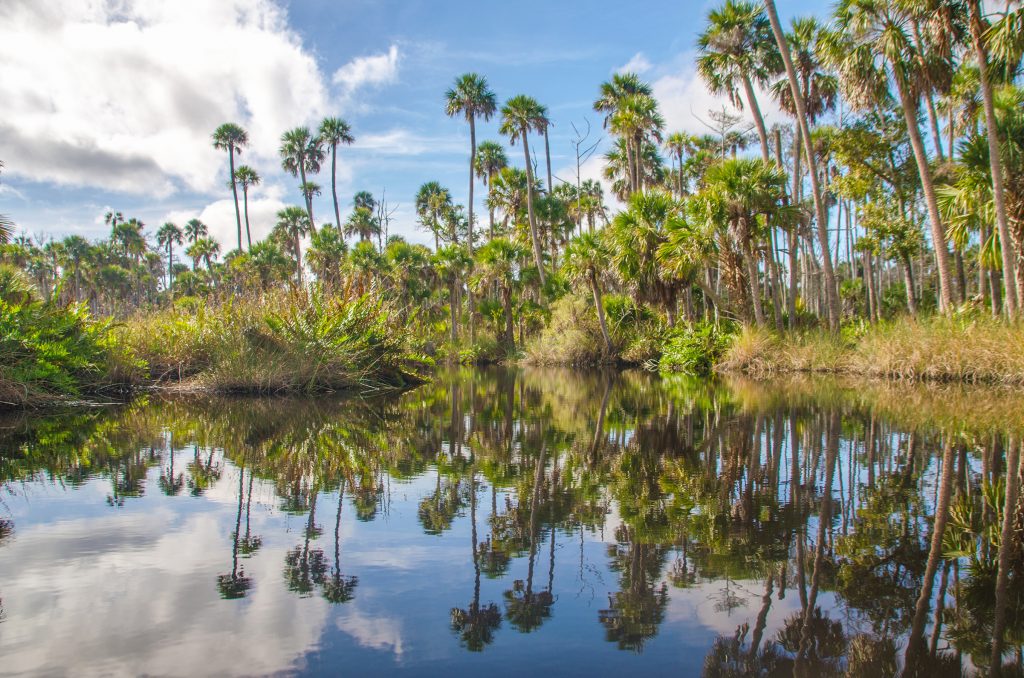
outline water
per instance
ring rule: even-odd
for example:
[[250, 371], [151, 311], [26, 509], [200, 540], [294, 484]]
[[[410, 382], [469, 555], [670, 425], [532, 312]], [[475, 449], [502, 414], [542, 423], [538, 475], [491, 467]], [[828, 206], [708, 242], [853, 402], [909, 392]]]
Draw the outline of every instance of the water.
[[[660, 380], [644, 373], [468, 370], [441, 373], [435, 381], [398, 397], [372, 399], [142, 399], [129, 406], [0, 419], [0, 673], [49, 675], [486, 674], [511, 675], [540, 667], [552, 675], [748, 675], [890, 675], [906, 667], [920, 675], [958, 675], [987, 667], [992, 643], [1006, 456], [1015, 455], [1020, 404], [1014, 394], [808, 382], [767, 385]], [[1012, 575], [1006, 597], [1006, 662], [1015, 661], [1024, 632], [1024, 586]], [[949, 499], [944, 543], [933, 540], [935, 510]], [[1019, 549], [1003, 549], [1013, 574], [1024, 566]]]

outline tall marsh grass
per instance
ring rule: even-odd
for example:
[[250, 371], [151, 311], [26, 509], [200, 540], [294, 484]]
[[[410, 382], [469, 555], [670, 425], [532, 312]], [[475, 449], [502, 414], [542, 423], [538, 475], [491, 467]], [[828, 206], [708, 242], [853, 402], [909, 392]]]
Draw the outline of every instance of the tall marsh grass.
[[838, 337], [823, 331], [777, 334], [749, 327], [740, 333], [717, 367], [719, 371], [745, 373], [758, 376], [795, 372], [818, 372], [859, 375], [902, 380], [1024, 385], [1024, 324], [1005, 322], [985, 316], [951, 317], [936, 316], [917, 320], [904, 318], [874, 326], [847, 327]]
[[148, 363], [151, 378], [158, 381], [180, 381], [218, 392], [312, 392], [354, 389], [362, 391], [407, 385], [419, 381], [424, 361], [412, 357], [407, 350], [404, 333], [385, 304], [366, 297], [342, 298], [315, 291], [233, 298], [214, 306], [184, 298], [173, 307], [128, 320], [121, 330], [120, 338]]

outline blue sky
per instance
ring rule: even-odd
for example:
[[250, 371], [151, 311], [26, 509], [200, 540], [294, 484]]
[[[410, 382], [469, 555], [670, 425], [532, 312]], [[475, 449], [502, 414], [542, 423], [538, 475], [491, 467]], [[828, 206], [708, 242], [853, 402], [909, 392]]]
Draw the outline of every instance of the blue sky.
[[[591, 123], [594, 138], [609, 143], [591, 106], [600, 83], [627, 65], [653, 84], [670, 129], [705, 131], [697, 117], [724, 103], [709, 94], [694, 72], [694, 42], [712, 3], [694, 0], [643, 4], [601, 1], [484, 3], [414, 0], [180, 0], [5, 0], [0, 6], [0, 158], [6, 166], [0, 180], [0, 209], [32, 237], [60, 237], [75, 232], [94, 239], [106, 234], [101, 215], [111, 208], [142, 219], [151, 233], [164, 221], [202, 217], [228, 250], [233, 245], [234, 217], [227, 182], [226, 157], [209, 146], [209, 135], [220, 122], [235, 121], [248, 129], [253, 143], [241, 160], [260, 171], [265, 181], [251, 196], [254, 237], [269, 232], [277, 208], [300, 201], [295, 180], [281, 172], [276, 151], [283, 130], [336, 114], [351, 122], [357, 143], [341, 152], [338, 189], [346, 212], [355, 190], [384, 194], [396, 210], [391, 231], [425, 244], [431, 239], [416, 225], [412, 199], [421, 182], [439, 180], [463, 203], [467, 193], [468, 127], [443, 115], [443, 93], [457, 74], [472, 70], [487, 76], [500, 101], [519, 93], [529, 94], [550, 108], [552, 163], [557, 176], [573, 180], [572, 124]], [[802, 0], [778, 3], [784, 21], [796, 13], [825, 15], [829, 5]], [[316, 178], [325, 190], [314, 206], [318, 223], [332, 216], [328, 171]], [[496, 120], [480, 125], [478, 140], [498, 138]], [[599, 176], [600, 161], [597, 157], [584, 168], [584, 178]], [[522, 165], [521, 148], [508, 148], [511, 161]], [[767, 101], [763, 103], [770, 121], [778, 115]]]

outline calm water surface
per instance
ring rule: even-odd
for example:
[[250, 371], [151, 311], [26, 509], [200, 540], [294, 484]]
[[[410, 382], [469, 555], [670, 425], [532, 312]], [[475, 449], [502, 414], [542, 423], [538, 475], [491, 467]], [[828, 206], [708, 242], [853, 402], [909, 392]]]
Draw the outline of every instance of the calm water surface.
[[[967, 675], [989, 666], [996, 606], [1005, 609], [1005, 661], [1014, 662], [1024, 638], [1024, 557], [1000, 541], [1005, 469], [1018, 455], [1011, 421], [1017, 397], [980, 408], [977, 394], [793, 385], [712, 384], [631, 374], [462, 369], [398, 397], [367, 400], [145, 399], [124, 407], [0, 419], [0, 675], [488, 674], [509, 676], [542, 667], [551, 675], [820, 675]], [[1006, 595], [994, 596], [1000, 554], [1011, 571]], [[975, 419], [958, 415], [967, 405], [985, 411]]]

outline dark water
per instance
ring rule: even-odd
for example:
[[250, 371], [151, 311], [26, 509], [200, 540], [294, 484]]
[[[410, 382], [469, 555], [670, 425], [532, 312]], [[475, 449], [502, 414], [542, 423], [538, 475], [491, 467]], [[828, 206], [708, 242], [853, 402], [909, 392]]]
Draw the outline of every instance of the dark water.
[[[1010, 674], [1024, 640], [1024, 563], [1017, 540], [1001, 539], [1006, 465], [1016, 465], [1018, 398], [973, 392], [804, 384], [713, 384], [626, 374], [462, 370], [395, 398], [368, 400], [145, 399], [129, 406], [0, 420], [0, 674], [79, 675], [447, 674], [650, 675], [962, 675], [988, 670], [998, 614]], [[1001, 556], [1008, 585], [997, 597]]]

